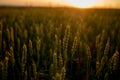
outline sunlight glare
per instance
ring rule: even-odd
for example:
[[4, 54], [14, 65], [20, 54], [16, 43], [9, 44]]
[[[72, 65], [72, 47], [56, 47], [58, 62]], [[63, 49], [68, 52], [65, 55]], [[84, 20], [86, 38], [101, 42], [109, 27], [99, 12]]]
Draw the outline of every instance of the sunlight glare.
[[98, 1], [96, 0], [66, 0], [67, 3], [73, 6], [83, 8], [90, 8], [97, 5], [98, 3]]

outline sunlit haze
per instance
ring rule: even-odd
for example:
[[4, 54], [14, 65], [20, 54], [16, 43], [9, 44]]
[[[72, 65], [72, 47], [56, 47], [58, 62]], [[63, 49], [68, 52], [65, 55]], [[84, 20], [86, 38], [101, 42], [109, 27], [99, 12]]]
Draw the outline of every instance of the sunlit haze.
[[0, 5], [3, 6], [10, 6], [8, 5], [17, 6], [59, 6], [57, 7], [62, 6], [71, 6], [83, 8], [99, 7], [112, 8], [120, 8], [120, 0], [0, 0]]
[[83, 8], [87, 8], [99, 5], [100, 4], [99, 1], [95, 0], [68, 0], [70, 1], [67, 0], [66, 3], [67, 3], [74, 6]]

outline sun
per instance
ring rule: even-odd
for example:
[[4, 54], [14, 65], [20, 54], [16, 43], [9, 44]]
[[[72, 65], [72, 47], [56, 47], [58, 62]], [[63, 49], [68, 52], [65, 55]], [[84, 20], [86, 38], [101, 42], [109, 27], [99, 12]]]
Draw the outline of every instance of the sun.
[[66, 0], [68, 4], [69, 4], [76, 7], [85, 8], [90, 8], [97, 5], [98, 4], [97, 0]]

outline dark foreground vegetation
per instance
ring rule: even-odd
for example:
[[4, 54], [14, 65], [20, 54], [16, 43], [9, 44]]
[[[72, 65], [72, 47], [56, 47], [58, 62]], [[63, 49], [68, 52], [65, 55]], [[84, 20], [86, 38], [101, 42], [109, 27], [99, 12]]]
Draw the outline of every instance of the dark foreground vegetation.
[[120, 80], [120, 61], [119, 57], [120, 49], [120, 9], [86, 9], [64, 8], [0, 8], [0, 80]]

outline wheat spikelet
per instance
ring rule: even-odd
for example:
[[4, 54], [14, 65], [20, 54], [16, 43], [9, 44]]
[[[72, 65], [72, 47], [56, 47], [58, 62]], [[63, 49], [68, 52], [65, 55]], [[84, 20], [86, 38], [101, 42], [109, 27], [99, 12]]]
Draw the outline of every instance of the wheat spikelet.
[[58, 45], [58, 52], [59, 56], [61, 53], [62, 45], [61, 44], [61, 40], [59, 38]]
[[97, 60], [99, 63], [101, 56], [101, 51], [100, 40], [100, 36], [99, 34], [96, 38], [96, 43], [97, 55]]
[[37, 37], [36, 45], [37, 55], [37, 64], [36, 64], [38, 69], [39, 66], [40, 60], [40, 53], [41, 43], [41, 39], [40, 41], [39, 37]]
[[71, 51], [72, 55], [72, 59], [73, 57], [73, 56], [75, 53], [78, 43], [79, 40], [78, 35], [78, 31], [74, 39], [74, 40]]
[[65, 31], [65, 35], [63, 39], [63, 48], [66, 49], [67, 49], [68, 42], [70, 34], [70, 26], [68, 24], [67, 27]]
[[62, 80], [65, 80], [66, 73], [66, 69], [65, 66], [63, 66], [61, 72], [62, 76]]
[[55, 44], [54, 49], [57, 53], [58, 47], [58, 42], [59, 40], [57, 35], [55, 35], [55, 41], [54, 46]]
[[22, 49], [22, 53], [21, 64], [21, 69], [22, 75], [23, 75], [25, 71], [25, 67], [27, 60], [27, 48], [25, 44], [24, 44]]
[[88, 45], [86, 45], [86, 49], [87, 61], [89, 61], [90, 62], [92, 57], [91, 54], [91, 53], [90, 49]]
[[32, 61], [32, 74], [36, 80], [37, 74], [37, 69], [36, 65], [34, 61]]
[[61, 74], [57, 72], [55, 75], [55, 79], [53, 80], [63, 80]]
[[36, 36], [39, 36], [40, 35], [39, 31], [40, 33], [39, 28], [40, 27], [39, 24], [35, 24], [35, 26]]
[[65, 31], [65, 34], [63, 40], [63, 58], [65, 66], [68, 60], [68, 56], [67, 52], [68, 42], [70, 35], [70, 26], [68, 24], [67, 27]]
[[15, 64], [15, 62], [14, 53], [13, 48], [14, 47], [10, 47], [10, 62], [12, 66], [13, 68]]
[[89, 76], [91, 67], [91, 58], [92, 58], [90, 49], [88, 45], [86, 45], [86, 51], [87, 63], [87, 77], [89, 80]]
[[51, 49], [49, 50], [50, 58], [50, 62], [53, 63], [53, 50]]
[[63, 65], [63, 61], [61, 53], [60, 53], [58, 57], [58, 63], [59, 69], [61, 69]]
[[111, 73], [114, 71], [116, 71], [118, 67], [119, 63], [119, 53], [117, 48], [116, 47], [115, 53], [113, 55], [110, 59], [109, 65], [110, 69], [109, 67]]
[[53, 54], [53, 62], [55, 73], [57, 70], [57, 53], [55, 51]]
[[22, 57], [21, 62], [24, 64], [26, 64], [27, 60], [26, 62], [27, 58], [27, 48], [26, 44], [24, 44], [22, 50]]
[[14, 46], [14, 31], [12, 26], [10, 29], [10, 34], [11, 46], [15, 47]]
[[54, 75], [54, 68], [52, 63], [50, 66], [50, 68], [49, 73], [51, 77]]
[[[10, 43], [11, 43], [10, 40], [10, 31], [7, 27], [6, 31], [7, 37], [8, 38], [7, 42]], [[9, 46], [11, 45], [9, 44], [8, 44]]]
[[108, 61], [108, 57], [110, 45], [110, 39], [108, 38], [104, 51], [104, 54], [100, 62], [100, 65], [98, 70], [97, 71], [97, 76], [98, 76], [102, 75], [100, 74], [103, 69], [103, 68], [107, 62]]
[[28, 45], [29, 53], [30, 57], [28, 58], [32, 58], [33, 52], [33, 47], [32, 42], [33, 41], [29, 40], [29, 47]]
[[105, 64], [105, 62], [106, 64], [108, 60], [108, 56], [110, 45], [110, 39], [108, 39], [105, 47], [104, 54], [101, 60], [101, 68], [103, 68]]

